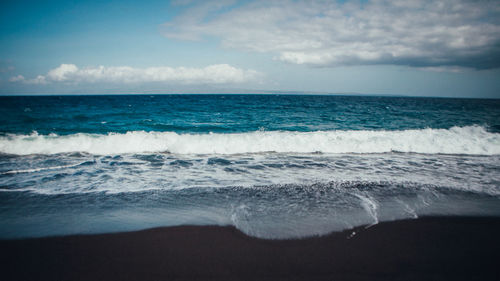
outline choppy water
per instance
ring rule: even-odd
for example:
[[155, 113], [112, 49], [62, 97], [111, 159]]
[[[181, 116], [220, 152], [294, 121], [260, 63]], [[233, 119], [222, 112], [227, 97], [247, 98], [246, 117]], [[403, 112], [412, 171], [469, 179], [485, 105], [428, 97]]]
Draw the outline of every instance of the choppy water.
[[231, 224], [251, 235], [270, 238], [303, 237], [383, 221], [427, 215], [500, 215], [500, 100], [326, 96], [174, 95], [170, 96], [74, 96], [52, 97], [0, 97], [0, 238], [24, 237], [132, 230], [157, 226], [188, 224]]

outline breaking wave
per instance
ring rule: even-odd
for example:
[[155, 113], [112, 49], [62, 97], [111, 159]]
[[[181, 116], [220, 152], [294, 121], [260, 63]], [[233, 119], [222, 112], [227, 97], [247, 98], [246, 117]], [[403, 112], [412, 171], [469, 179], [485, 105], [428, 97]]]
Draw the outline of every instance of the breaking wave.
[[493, 155], [500, 154], [500, 134], [488, 132], [483, 126], [466, 126], [447, 129], [424, 129], [393, 131], [382, 130], [374, 131], [365, 130], [298, 132], [284, 131], [260, 131], [225, 134], [219, 133], [197, 134], [180, 134], [173, 132], [156, 132], [132, 131], [125, 133], [92, 134], [80, 133], [68, 135], [41, 135], [35, 132], [29, 135], [20, 135], [8, 134], [0, 137], [0, 153], [23, 155], [34, 154], [53, 154], [71, 152], [84, 152], [99, 155], [107, 155], [133, 153], [160, 152], [167, 152], [179, 154], [230, 154], [267, 152], [290, 153], [369, 153], [404, 152], [434, 154], [448, 154]]

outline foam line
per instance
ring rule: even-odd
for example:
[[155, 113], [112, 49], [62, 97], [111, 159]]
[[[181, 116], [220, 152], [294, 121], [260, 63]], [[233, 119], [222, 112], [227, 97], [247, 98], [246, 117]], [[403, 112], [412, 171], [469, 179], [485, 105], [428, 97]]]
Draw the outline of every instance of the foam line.
[[125, 133], [92, 134], [80, 133], [62, 136], [54, 134], [46, 135], [40, 135], [36, 132], [29, 135], [8, 135], [0, 137], [0, 152], [10, 154], [24, 155], [33, 154], [52, 154], [70, 152], [84, 152], [100, 155], [108, 155], [130, 153], [165, 152], [180, 154], [229, 154], [271, 152], [288, 153], [312, 153], [316, 152], [331, 153], [384, 153], [393, 151], [418, 153], [435, 154], [500, 155], [500, 134], [489, 132], [481, 126], [466, 126], [447, 129], [427, 129], [392, 131], [381, 130], [377, 131], [360, 130], [338, 131], [295, 132], [287, 131], [258, 131], [242, 133], [222, 134], [217, 133], [199, 134], [180, 134], [173, 132], [155, 132], [133, 131]]
[[57, 166], [45, 167], [31, 169], [17, 170], [12, 170], [0, 173], [1, 174], [11, 174], [26, 173], [30, 173], [42, 171], [47, 170], [62, 169], [66, 168], [75, 167], [80, 165], [84, 162], [81, 163], [66, 165]]

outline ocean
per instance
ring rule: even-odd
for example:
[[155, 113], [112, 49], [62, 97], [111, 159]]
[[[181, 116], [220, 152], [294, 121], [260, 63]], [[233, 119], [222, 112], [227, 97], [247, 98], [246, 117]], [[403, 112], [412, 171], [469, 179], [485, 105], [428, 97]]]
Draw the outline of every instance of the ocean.
[[190, 225], [232, 225], [249, 235], [264, 238], [293, 238], [320, 235], [364, 225], [368, 227], [379, 222], [435, 215], [500, 216], [500, 100], [322, 95], [129, 95], [83, 96], [0, 96], [0, 239], [129, 231], [161, 226]]

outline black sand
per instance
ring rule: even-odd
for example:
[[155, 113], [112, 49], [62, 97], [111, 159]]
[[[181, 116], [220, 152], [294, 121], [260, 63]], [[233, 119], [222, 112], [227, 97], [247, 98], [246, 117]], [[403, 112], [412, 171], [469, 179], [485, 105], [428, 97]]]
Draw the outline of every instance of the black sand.
[[188, 226], [159, 228], [135, 232], [95, 235], [82, 235], [35, 239], [0, 241], [1, 280], [500, 280], [500, 218], [450, 217], [433, 217], [384, 223], [367, 228], [358, 228], [354, 230], [357, 234], [350, 238], [353, 230], [312, 238], [296, 240], [265, 240], [248, 237], [232, 227], [200, 226]]

